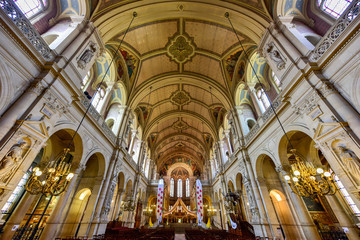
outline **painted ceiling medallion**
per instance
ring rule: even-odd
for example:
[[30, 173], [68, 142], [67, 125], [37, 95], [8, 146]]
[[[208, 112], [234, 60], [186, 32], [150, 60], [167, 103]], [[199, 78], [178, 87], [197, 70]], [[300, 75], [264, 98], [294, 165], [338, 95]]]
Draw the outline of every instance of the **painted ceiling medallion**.
[[172, 125], [172, 127], [178, 130], [183, 130], [188, 128], [189, 127], [188, 124], [180, 119], [181, 120], [179, 120]]
[[185, 35], [178, 35], [171, 39], [170, 38], [167, 47], [167, 53], [170, 58], [175, 61], [179, 63], [184, 63], [190, 60], [194, 56], [195, 52], [195, 47], [191, 38], [190, 38]]
[[181, 106], [185, 105], [189, 103], [191, 99], [188, 93], [184, 91], [175, 91], [177, 92], [173, 92], [170, 98], [170, 100], [173, 104]]

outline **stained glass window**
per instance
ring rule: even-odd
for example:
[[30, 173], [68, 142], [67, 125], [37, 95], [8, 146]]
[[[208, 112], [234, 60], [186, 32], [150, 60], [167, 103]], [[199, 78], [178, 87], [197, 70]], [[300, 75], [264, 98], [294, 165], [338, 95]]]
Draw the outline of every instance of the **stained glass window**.
[[178, 179], [177, 186], [177, 197], [183, 198], [182, 197], [183, 194], [182, 193], [183, 188], [182, 190], [183, 187], [182, 184], [182, 179]]
[[29, 170], [29, 171], [25, 173], [15, 189], [14, 190], [1, 210], [1, 213], [6, 213], [10, 211], [13, 206], [14, 202], [16, 202], [18, 199], [22, 194], [24, 190], [24, 187], [26, 183], [32, 169]]
[[190, 197], [190, 182], [188, 177], [186, 180], [186, 197]]
[[335, 18], [339, 18], [341, 15], [346, 9], [352, 1], [353, 0], [318, 0], [318, 5], [320, 8], [320, 9], [329, 14], [333, 17]]
[[175, 179], [171, 178], [170, 183], [170, 197], [174, 197], [174, 180]]
[[46, 5], [46, 0], [14, 0], [14, 1], [19, 8], [25, 15], [28, 18], [30, 18], [44, 9]]
[[[360, 216], [360, 211], [359, 209], [354, 202], [349, 194], [340, 180], [336, 175], [334, 175], [334, 179], [342, 195], [345, 199], [355, 215]], [[333, 171], [331, 170], [330, 170], [331, 172]]]

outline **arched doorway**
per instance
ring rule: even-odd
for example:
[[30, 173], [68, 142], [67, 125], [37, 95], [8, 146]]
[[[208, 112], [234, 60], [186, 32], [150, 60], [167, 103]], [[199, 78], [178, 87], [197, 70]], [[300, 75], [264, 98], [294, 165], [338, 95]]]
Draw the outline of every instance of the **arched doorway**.
[[[302, 239], [303, 237], [300, 230], [298, 229], [294, 215], [290, 208], [286, 198], [285, 197], [285, 191], [283, 187], [282, 182], [277, 171], [276, 171], [274, 162], [268, 155], [262, 155], [258, 158], [257, 167], [258, 178], [265, 180], [259, 182], [268, 214], [273, 230], [273, 232], [277, 238], [284, 239]], [[281, 206], [277, 202], [281, 200]]]
[[104, 169], [105, 163], [103, 155], [99, 153], [95, 153], [89, 157], [86, 163], [84, 172], [83, 173], [77, 184], [76, 193], [73, 198], [68, 212], [62, 230], [61, 236], [87, 236], [88, 227], [91, 221], [92, 216], [94, 209], [96, 206], [97, 197], [102, 185], [102, 176], [104, 173]]

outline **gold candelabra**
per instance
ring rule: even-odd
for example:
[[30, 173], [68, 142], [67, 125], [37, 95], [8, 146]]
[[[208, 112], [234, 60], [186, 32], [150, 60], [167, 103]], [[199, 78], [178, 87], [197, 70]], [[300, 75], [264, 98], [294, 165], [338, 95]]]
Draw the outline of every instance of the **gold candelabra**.
[[212, 206], [211, 206], [207, 208], [207, 213], [209, 217], [215, 216], [217, 211], [217, 209], [216, 209]]
[[153, 209], [149, 206], [147, 207], [143, 210], [143, 212], [145, 216], [149, 216], [149, 218], [152, 214], [153, 212]]
[[28, 180], [26, 183], [25, 188], [29, 193], [35, 195], [41, 193], [46, 196], [57, 196], [63, 193], [74, 175], [75, 174], [71, 173], [70, 174], [71, 164], [66, 162], [65, 161], [66, 156], [70, 149], [64, 149], [64, 155], [60, 159], [49, 162], [42, 171], [39, 167], [35, 167]]
[[315, 168], [312, 162], [306, 162], [299, 157], [295, 149], [292, 149], [291, 152], [295, 158], [295, 161], [290, 162], [291, 166], [290, 173], [283, 178], [287, 181], [293, 192], [300, 196], [307, 197], [314, 197], [317, 195], [323, 196], [324, 195], [331, 195], [335, 194], [337, 190], [335, 182], [333, 176], [334, 173], [330, 173], [329, 171], [325, 171], [321, 168]]

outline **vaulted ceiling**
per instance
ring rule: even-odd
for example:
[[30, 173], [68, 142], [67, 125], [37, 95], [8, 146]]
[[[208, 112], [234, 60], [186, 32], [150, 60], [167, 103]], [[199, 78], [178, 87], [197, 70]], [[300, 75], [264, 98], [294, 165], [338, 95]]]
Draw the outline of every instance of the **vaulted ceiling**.
[[224, 16], [225, 12], [229, 12], [233, 23], [246, 51], [252, 51], [260, 40], [265, 28], [269, 25], [270, 19], [264, 2], [254, 0], [242, 1], [229, 1], [209, 0], [187, 1], [182, 2], [149, 0], [145, 1], [115, 1], [109, 0], [99, 4], [96, 13], [92, 18], [99, 30], [105, 43], [110, 46], [117, 46], [123, 37], [134, 11], [138, 13], [122, 44], [122, 48], [130, 57], [126, 58], [125, 62], [131, 59], [133, 72], [128, 83], [128, 104], [133, 110], [142, 129], [143, 136], [151, 150], [152, 158], [157, 162], [159, 171], [173, 158], [190, 160], [199, 170], [203, 172], [204, 161], [209, 158], [209, 153], [214, 141], [219, 141], [218, 131], [222, 124], [227, 113], [234, 105], [234, 93], [240, 77], [235, 65], [242, 53], [238, 41], [227, 20]]

